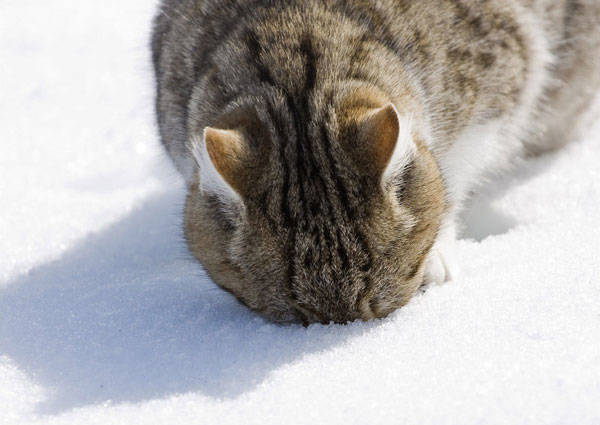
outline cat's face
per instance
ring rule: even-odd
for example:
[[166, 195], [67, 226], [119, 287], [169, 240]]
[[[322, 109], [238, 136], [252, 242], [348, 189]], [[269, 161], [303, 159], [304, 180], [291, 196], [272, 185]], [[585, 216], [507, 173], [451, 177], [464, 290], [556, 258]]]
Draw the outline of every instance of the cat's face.
[[[216, 283], [232, 293], [247, 306], [274, 321], [336, 322], [383, 317], [408, 302], [422, 284], [424, 262], [435, 239], [445, 206], [443, 185], [437, 165], [429, 151], [402, 124], [395, 108], [389, 105], [377, 108], [358, 107], [345, 117], [340, 116], [335, 125], [307, 127], [304, 144], [294, 144], [268, 143], [260, 146], [251, 140], [255, 135], [243, 130], [205, 130], [199, 164], [204, 170], [198, 173], [197, 183], [190, 186], [185, 210], [185, 228], [188, 245]], [[214, 166], [211, 174], [205, 170]]]

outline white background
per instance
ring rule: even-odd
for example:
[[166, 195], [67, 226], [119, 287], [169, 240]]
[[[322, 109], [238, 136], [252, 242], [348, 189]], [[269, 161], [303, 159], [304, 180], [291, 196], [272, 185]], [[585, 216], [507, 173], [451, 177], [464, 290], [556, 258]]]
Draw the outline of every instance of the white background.
[[185, 250], [180, 228], [184, 187], [158, 144], [153, 112], [153, 87], [148, 44], [150, 21], [155, 8], [152, 1], [1, 0], [0, 5], [0, 423], [122, 424], [126, 423], [361, 424], [599, 424], [600, 419], [600, 129], [555, 155], [543, 157], [518, 167], [514, 176], [498, 183], [467, 214], [468, 225], [457, 249], [462, 272], [457, 282], [431, 290], [385, 320], [341, 326], [275, 326], [255, 316], [210, 282]]

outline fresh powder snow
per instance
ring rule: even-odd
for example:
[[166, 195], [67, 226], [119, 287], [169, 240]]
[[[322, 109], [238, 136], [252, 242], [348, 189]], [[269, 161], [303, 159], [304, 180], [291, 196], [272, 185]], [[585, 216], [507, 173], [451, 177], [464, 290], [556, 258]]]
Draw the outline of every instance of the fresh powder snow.
[[384, 320], [339, 325], [285, 326], [268, 323], [236, 302], [233, 297], [216, 287], [186, 250], [180, 224], [186, 189], [158, 143], [153, 112], [154, 92], [149, 50], [150, 23], [156, 4], [152, 1], [2, 0], [0, 10], [0, 424], [10, 424], [474, 424], [600, 424], [600, 125], [560, 152], [526, 162], [475, 200], [465, 215], [466, 225], [457, 249], [462, 272], [454, 283], [432, 288]]

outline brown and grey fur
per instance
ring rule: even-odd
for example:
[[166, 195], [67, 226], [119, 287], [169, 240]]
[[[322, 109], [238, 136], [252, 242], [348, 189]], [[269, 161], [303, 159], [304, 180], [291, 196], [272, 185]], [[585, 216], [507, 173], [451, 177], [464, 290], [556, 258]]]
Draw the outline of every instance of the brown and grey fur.
[[[600, 82], [600, 3], [596, 0], [195, 0], [164, 0], [155, 22], [152, 46], [158, 87], [157, 110], [162, 142], [189, 186], [185, 215], [185, 232], [189, 248], [216, 282], [254, 310], [276, 321], [335, 322], [384, 316], [405, 304], [427, 279], [438, 280], [448, 280], [455, 216], [464, 199], [485, 174], [505, 169], [518, 156], [562, 145]], [[228, 196], [206, 189], [195, 152], [208, 148], [211, 160], [233, 193]], [[241, 140], [239, 149], [204, 146], [207, 128], [234, 130]], [[392, 103], [400, 121], [371, 131], [361, 120], [372, 111], [382, 110]], [[390, 145], [384, 133], [397, 131], [409, 133], [410, 147]], [[388, 161], [392, 150], [406, 149], [406, 160], [393, 165]]]

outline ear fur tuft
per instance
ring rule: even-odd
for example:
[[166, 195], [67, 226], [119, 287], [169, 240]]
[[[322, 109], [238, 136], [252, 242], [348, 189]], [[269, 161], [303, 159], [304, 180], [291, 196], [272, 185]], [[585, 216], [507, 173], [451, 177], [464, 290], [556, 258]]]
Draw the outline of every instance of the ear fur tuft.
[[400, 115], [394, 105], [390, 104], [392, 107], [397, 118], [399, 128], [395, 144], [392, 153], [382, 174], [382, 182], [386, 183], [392, 179], [397, 175], [402, 173], [416, 153], [417, 149], [413, 136], [412, 116], [408, 115]]
[[191, 150], [198, 166], [199, 183], [202, 190], [212, 193], [225, 200], [240, 200], [239, 192], [240, 188], [236, 188], [237, 179], [236, 172], [241, 165], [241, 157], [244, 153], [243, 136], [237, 131], [216, 129], [206, 126], [201, 137], [193, 137], [191, 143]]
[[412, 137], [412, 128], [410, 116], [402, 116], [391, 102], [383, 106], [365, 111], [360, 115], [357, 121], [363, 154], [367, 157], [360, 159], [369, 163], [369, 168], [374, 170], [382, 178], [382, 182], [385, 183], [402, 171], [416, 151], [416, 147]]

